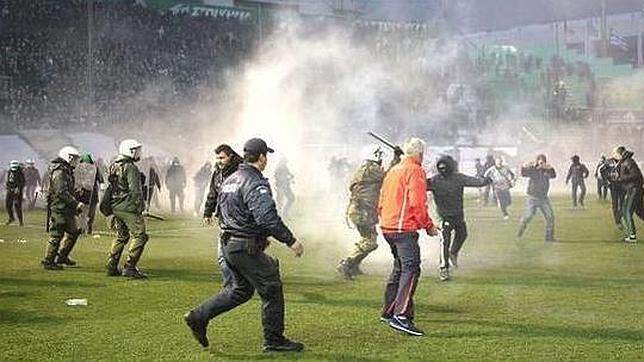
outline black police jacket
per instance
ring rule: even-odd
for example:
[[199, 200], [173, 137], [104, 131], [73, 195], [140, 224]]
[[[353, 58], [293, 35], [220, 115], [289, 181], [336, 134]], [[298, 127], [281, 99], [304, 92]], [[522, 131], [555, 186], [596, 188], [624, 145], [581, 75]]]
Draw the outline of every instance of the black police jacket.
[[217, 203], [216, 213], [219, 219], [220, 229], [231, 236], [261, 240], [271, 236], [290, 247], [296, 240], [292, 233], [286, 226], [278, 215], [269, 183], [259, 170], [252, 166], [245, 164], [241, 164], [236, 172], [226, 178], [221, 187]]

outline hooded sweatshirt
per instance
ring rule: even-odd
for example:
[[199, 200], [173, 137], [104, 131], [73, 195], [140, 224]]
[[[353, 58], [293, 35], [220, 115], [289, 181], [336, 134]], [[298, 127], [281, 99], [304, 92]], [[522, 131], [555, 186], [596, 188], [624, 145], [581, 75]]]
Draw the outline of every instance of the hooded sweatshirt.
[[437, 162], [437, 165], [443, 163], [447, 165], [446, 172], [438, 174], [427, 180], [426, 187], [427, 191], [432, 191], [438, 214], [441, 218], [452, 217], [463, 217], [463, 195], [465, 187], [482, 187], [491, 183], [490, 178], [476, 177], [468, 176], [459, 172], [457, 163], [451, 156], [441, 156]]

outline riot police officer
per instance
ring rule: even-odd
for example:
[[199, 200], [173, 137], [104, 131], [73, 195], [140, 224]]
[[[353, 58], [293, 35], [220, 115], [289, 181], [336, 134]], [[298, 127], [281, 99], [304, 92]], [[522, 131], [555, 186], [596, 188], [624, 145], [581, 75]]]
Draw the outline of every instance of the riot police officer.
[[[148, 277], [138, 269], [137, 265], [143, 253], [148, 237], [143, 213], [145, 208], [141, 173], [135, 164], [141, 159], [142, 143], [132, 139], [126, 139], [119, 144], [119, 155], [109, 168], [108, 180], [110, 184], [111, 191], [104, 201], [110, 205], [117, 234], [116, 238], [111, 246], [106, 267], [106, 275], [111, 276], [124, 276], [137, 279]], [[131, 236], [133, 240], [129, 248], [129, 254], [122, 271], [118, 269], [120, 258], [125, 246], [129, 241]]]
[[45, 257], [41, 263], [46, 270], [61, 270], [63, 264], [72, 266], [77, 263], [68, 257], [81, 232], [76, 221], [76, 215], [82, 212], [85, 207], [83, 203], [78, 201], [75, 196], [74, 168], [78, 166], [80, 159], [80, 153], [75, 147], [67, 146], [59, 150], [58, 157], [51, 161], [48, 174], [50, 182], [48, 198], [47, 197], [48, 217], [47, 223], [50, 236]]

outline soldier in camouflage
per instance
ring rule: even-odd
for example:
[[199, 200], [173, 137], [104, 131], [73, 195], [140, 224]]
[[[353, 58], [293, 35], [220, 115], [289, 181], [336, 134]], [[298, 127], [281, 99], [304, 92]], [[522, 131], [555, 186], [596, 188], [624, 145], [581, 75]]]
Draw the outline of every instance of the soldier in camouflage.
[[385, 175], [385, 171], [382, 165], [382, 156], [383, 152], [378, 145], [369, 145], [364, 150], [364, 161], [352, 177], [349, 189], [351, 194], [347, 212], [347, 218], [355, 226], [361, 237], [355, 244], [354, 248], [350, 255], [339, 263], [337, 270], [347, 279], [351, 279], [362, 273], [359, 267], [360, 263], [372, 252], [378, 248], [376, 226], [378, 222], [377, 207], [381, 185]]
[[80, 161], [80, 153], [75, 147], [67, 146], [59, 150], [58, 157], [51, 162], [49, 169], [49, 174], [48, 215], [48, 229], [50, 236], [45, 256], [41, 263], [46, 270], [63, 270], [62, 264], [71, 266], [77, 263], [68, 257], [80, 234], [80, 230], [76, 222], [75, 216], [84, 210], [85, 205], [74, 197], [74, 169]]
[[[145, 222], [143, 214], [145, 206], [141, 173], [135, 164], [141, 157], [142, 144], [136, 140], [128, 139], [121, 142], [119, 148], [119, 155], [110, 166], [108, 179], [111, 187], [111, 194], [109, 202], [113, 216], [113, 224], [118, 235], [111, 246], [106, 267], [108, 276], [124, 276], [132, 278], [146, 278], [147, 276], [138, 269], [137, 265], [141, 257], [148, 239]], [[129, 249], [129, 254], [122, 271], [117, 267], [124, 249], [131, 237], [132, 239]]]

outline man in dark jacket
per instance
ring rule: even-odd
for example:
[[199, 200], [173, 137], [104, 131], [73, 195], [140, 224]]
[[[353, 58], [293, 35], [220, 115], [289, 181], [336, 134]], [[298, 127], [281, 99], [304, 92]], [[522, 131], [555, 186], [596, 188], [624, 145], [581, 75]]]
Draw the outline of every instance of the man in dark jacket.
[[637, 163], [633, 158], [633, 152], [629, 151], [624, 147], [620, 146], [613, 151], [612, 157], [618, 161], [616, 169], [616, 181], [620, 186], [624, 194], [624, 199], [622, 205], [622, 216], [625, 234], [625, 241], [633, 243], [637, 242], [635, 225], [633, 217], [634, 212], [644, 220], [643, 189], [643, 177], [640, 169]]
[[615, 224], [618, 229], [623, 230], [624, 228], [622, 222], [622, 207], [624, 199], [624, 193], [620, 184], [618, 181], [618, 171], [617, 171], [619, 162], [611, 156], [604, 161], [598, 168], [598, 172], [603, 179], [606, 180], [611, 196], [611, 206]]
[[[586, 189], [585, 180], [589, 175], [589, 171], [585, 164], [581, 163], [579, 155], [574, 155], [571, 159], [572, 163], [569, 170], [565, 181], [567, 185], [571, 180], [572, 188], [572, 201], [573, 207], [577, 207], [579, 200], [579, 204], [583, 209], [584, 205], [584, 201], [586, 193]], [[578, 199], [577, 194], [578, 189], [581, 191]]]
[[302, 243], [297, 240], [279, 217], [268, 180], [261, 175], [267, 164], [267, 154], [273, 152], [262, 139], [254, 138], [244, 144], [244, 164], [240, 165], [237, 171], [223, 182], [218, 200], [217, 213], [221, 230], [224, 255], [233, 272], [234, 283], [232, 287], [224, 289], [184, 315], [184, 319], [197, 341], [204, 347], [208, 347], [207, 326], [211, 319], [248, 301], [256, 289], [262, 300], [262, 323], [264, 331], [264, 351], [302, 351], [303, 344], [291, 341], [284, 336], [284, 298], [277, 260], [263, 252], [268, 244], [267, 238], [271, 236], [290, 247], [298, 258], [304, 251]]
[[537, 156], [536, 162], [527, 163], [521, 167], [521, 176], [529, 178], [526, 201], [526, 209], [524, 214], [521, 219], [518, 233], [518, 237], [522, 237], [529, 223], [536, 213], [537, 209], [541, 210], [546, 222], [545, 239], [546, 242], [555, 242], [554, 231], [555, 224], [554, 213], [548, 195], [550, 184], [550, 179], [556, 178], [556, 173], [554, 168], [548, 164], [545, 155], [541, 154]]
[[607, 162], [606, 156], [602, 155], [600, 158], [599, 162], [595, 169], [595, 173], [594, 175], [596, 179], [597, 185], [597, 192], [599, 200], [606, 200], [609, 187], [609, 181], [602, 176], [600, 170], [604, 167]]
[[433, 193], [437, 211], [441, 221], [442, 233], [439, 276], [442, 281], [450, 280], [449, 269], [450, 262], [456, 268], [458, 255], [467, 237], [467, 230], [463, 208], [463, 195], [465, 187], [485, 187], [491, 183], [490, 178], [468, 176], [458, 172], [458, 164], [451, 156], [443, 155], [437, 161], [436, 166], [438, 174], [427, 180], [427, 190]]
[[208, 182], [211, 176], [212, 171], [211, 162], [205, 162], [204, 164], [197, 172], [193, 177], [194, 191], [194, 211], [196, 216], [200, 212], [201, 206], [204, 200], [204, 196], [207, 185], [208, 187]]
[[[243, 159], [227, 144], [221, 144], [215, 150], [215, 170], [212, 175], [209, 188], [209, 192], [206, 199], [203, 217], [204, 225], [212, 225], [212, 217], [217, 208], [217, 202], [223, 182], [232, 174], [237, 171], [240, 164], [243, 163]], [[224, 288], [231, 286], [233, 282], [232, 273], [223, 255], [221, 240], [217, 240], [218, 255], [218, 264], [220, 267], [222, 278]]]
[[37, 168], [35, 168], [35, 164], [33, 160], [29, 159], [25, 161], [26, 166], [24, 170], [26, 200], [28, 204], [28, 208], [32, 210], [35, 206], [36, 198], [36, 191], [39, 186], [42, 186], [41, 176]]
[[23, 191], [25, 187], [25, 177], [20, 163], [16, 160], [12, 160], [8, 171], [5, 178], [6, 196], [5, 204], [8, 215], [8, 220], [5, 225], [8, 225], [14, 222], [17, 215], [20, 226], [23, 226], [23, 213], [22, 209]]
[[184, 209], [184, 201], [185, 195], [184, 191], [186, 186], [186, 173], [178, 158], [176, 156], [172, 162], [166, 173], [165, 182], [168, 189], [171, 207], [171, 212], [175, 213], [175, 205], [178, 198], [180, 211], [183, 213]]
[[77, 263], [68, 257], [81, 232], [76, 222], [76, 215], [82, 212], [86, 206], [75, 198], [75, 190], [74, 169], [80, 163], [80, 152], [72, 146], [66, 146], [59, 151], [58, 157], [51, 162], [49, 172], [50, 185], [47, 199], [49, 219], [47, 220], [50, 236], [45, 256], [41, 263], [46, 270], [60, 270], [64, 267], [60, 264], [71, 265]]

